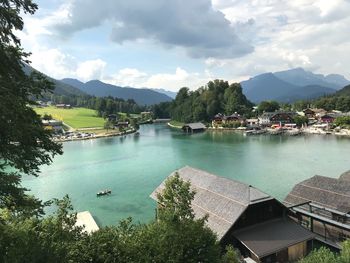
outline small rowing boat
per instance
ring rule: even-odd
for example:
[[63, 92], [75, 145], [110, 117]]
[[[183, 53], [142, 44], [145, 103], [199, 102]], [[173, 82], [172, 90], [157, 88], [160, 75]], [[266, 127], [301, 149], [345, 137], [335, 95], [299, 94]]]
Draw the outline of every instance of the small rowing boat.
[[97, 196], [99, 196], [97, 197], [107, 195], [111, 194], [111, 190], [107, 189], [105, 190], [104, 190], [97, 192]]

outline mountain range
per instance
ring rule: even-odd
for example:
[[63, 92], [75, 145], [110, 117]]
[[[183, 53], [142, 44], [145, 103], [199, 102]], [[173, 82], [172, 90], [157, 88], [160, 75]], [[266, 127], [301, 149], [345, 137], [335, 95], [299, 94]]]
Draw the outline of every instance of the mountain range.
[[154, 90], [144, 88], [140, 89], [136, 88], [115, 86], [115, 85], [105, 83], [101, 81], [97, 80], [92, 80], [85, 83], [78, 80], [69, 78], [61, 79], [61, 82], [74, 87], [90, 95], [93, 95], [99, 97], [103, 97], [110, 96], [125, 99], [133, 99], [137, 104], [142, 105], [148, 105], [157, 104], [161, 102], [171, 101], [172, 98], [162, 93], [158, 92]]
[[264, 100], [276, 100], [280, 102], [291, 102], [303, 99], [311, 99], [334, 93], [345, 86], [350, 84], [350, 81], [341, 75], [335, 74], [325, 75], [312, 73], [301, 68], [296, 68], [294, 69], [272, 73], [267, 73], [261, 74], [240, 83], [242, 84], [243, 91], [247, 98], [255, 103], [258, 103]]

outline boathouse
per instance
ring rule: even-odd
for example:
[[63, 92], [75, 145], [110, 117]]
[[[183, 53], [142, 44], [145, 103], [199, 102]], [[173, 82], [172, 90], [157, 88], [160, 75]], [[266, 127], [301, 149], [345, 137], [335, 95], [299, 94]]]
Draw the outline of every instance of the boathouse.
[[182, 128], [183, 131], [187, 133], [191, 133], [200, 132], [204, 131], [206, 128], [206, 127], [203, 123], [197, 122], [199, 123], [191, 123], [185, 124]]
[[350, 238], [350, 171], [343, 174], [338, 178], [333, 178], [316, 175], [295, 185], [291, 192], [286, 196], [284, 203], [290, 207], [290, 217], [316, 234], [316, 239], [325, 244], [340, 249], [340, 243], [346, 239]]
[[[223, 247], [230, 244], [238, 248], [245, 258], [250, 258], [258, 262], [281, 262], [294, 261], [306, 255], [312, 247], [313, 234], [286, 216], [287, 212], [287, 208], [280, 202], [256, 188], [240, 182], [217, 176], [201, 170], [186, 166], [168, 176], [172, 176], [177, 172], [182, 179], [191, 183], [191, 187], [196, 193], [191, 205], [195, 214], [196, 218], [201, 218], [208, 214], [208, 219], [207, 224], [210, 229], [217, 234], [218, 239]], [[164, 181], [150, 196], [157, 201], [157, 193], [161, 193], [164, 188]]]

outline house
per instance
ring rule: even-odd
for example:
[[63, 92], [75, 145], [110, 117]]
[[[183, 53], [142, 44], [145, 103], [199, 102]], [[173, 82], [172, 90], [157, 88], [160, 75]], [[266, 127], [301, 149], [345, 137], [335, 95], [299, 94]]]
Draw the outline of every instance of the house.
[[212, 127], [222, 126], [222, 124], [223, 124], [225, 120], [225, 116], [223, 114], [219, 113], [215, 115], [212, 121]]
[[185, 124], [182, 128], [183, 131], [187, 133], [191, 133], [200, 132], [204, 131], [206, 128], [206, 127], [203, 123], [197, 122], [199, 123], [193, 123]]
[[258, 117], [260, 125], [265, 126], [270, 126], [274, 124], [278, 124], [281, 125], [294, 122], [294, 116], [297, 114], [294, 112], [285, 112], [279, 111], [281, 112], [267, 112], [263, 113], [259, 118]]
[[290, 217], [306, 227], [316, 234], [316, 239], [321, 242], [340, 250], [340, 243], [350, 236], [350, 170], [337, 178], [333, 178], [316, 175], [295, 185], [291, 192], [287, 196], [284, 201], [285, 204], [291, 207]]
[[152, 119], [152, 112], [146, 111], [148, 112], [141, 112], [141, 119]]
[[57, 104], [55, 105], [57, 108], [64, 109], [70, 109], [73, 107], [69, 104]]
[[63, 125], [62, 121], [60, 121], [52, 119], [53, 120], [42, 120], [42, 123], [44, 127], [44, 129], [50, 130], [54, 132], [61, 132], [63, 129]]
[[253, 118], [249, 119], [246, 119], [246, 124], [248, 128], [255, 128], [259, 126], [259, 119], [257, 118]]
[[108, 121], [113, 122], [119, 121], [118, 120], [118, 115], [116, 114], [109, 114], [107, 117]]
[[324, 114], [320, 116], [319, 117], [319, 121], [322, 123], [334, 123], [332, 122], [336, 119], [335, 118], [332, 114]]
[[[244, 257], [253, 259], [256, 262], [284, 262], [296, 260], [306, 255], [312, 247], [312, 241], [315, 235], [286, 216], [287, 212], [287, 208], [280, 202], [256, 188], [240, 182], [217, 176], [201, 170], [186, 166], [173, 173], [169, 176], [173, 176], [177, 172], [182, 179], [191, 183], [191, 189], [196, 192], [194, 199], [191, 204], [196, 218], [201, 218], [206, 215], [208, 215], [207, 225], [217, 236], [220, 242], [223, 247], [230, 244], [238, 248]], [[162, 192], [164, 188], [164, 181], [160, 186], [155, 189], [150, 197], [157, 201], [157, 194]]]
[[220, 127], [225, 124], [232, 124], [236, 122], [244, 123], [244, 118], [239, 114], [238, 113], [234, 113], [230, 115], [227, 116], [220, 113], [219, 113], [215, 115], [212, 121], [212, 126], [215, 127]]
[[129, 122], [127, 121], [120, 121], [116, 123], [115, 126], [115, 127], [120, 128], [128, 128], [129, 126]]

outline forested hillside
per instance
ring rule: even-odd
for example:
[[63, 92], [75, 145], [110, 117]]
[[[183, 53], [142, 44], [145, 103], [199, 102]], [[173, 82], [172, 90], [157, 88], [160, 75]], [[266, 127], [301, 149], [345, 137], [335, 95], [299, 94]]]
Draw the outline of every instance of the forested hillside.
[[174, 120], [182, 122], [209, 121], [218, 113], [231, 114], [236, 112], [245, 115], [250, 114], [253, 104], [243, 95], [241, 85], [237, 83], [230, 84], [226, 81], [220, 80], [215, 80], [210, 82], [204, 87], [202, 87], [194, 91], [191, 91], [187, 88], [180, 89], [174, 101], [169, 104], [162, 104], [163, 110], [159, 109], [159, 104], [157, 109], [157, 113], [165, 117], [167, 110], [169, 116]]

